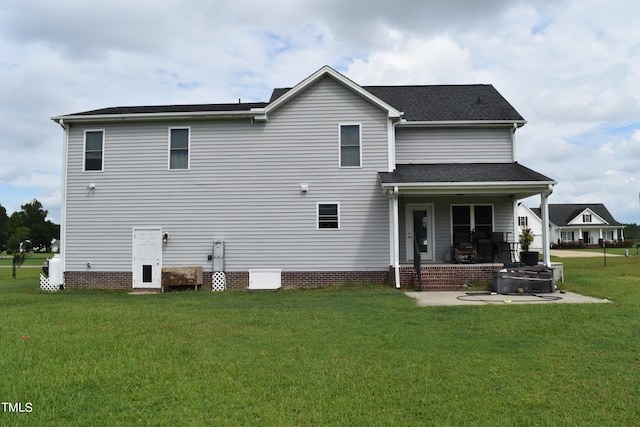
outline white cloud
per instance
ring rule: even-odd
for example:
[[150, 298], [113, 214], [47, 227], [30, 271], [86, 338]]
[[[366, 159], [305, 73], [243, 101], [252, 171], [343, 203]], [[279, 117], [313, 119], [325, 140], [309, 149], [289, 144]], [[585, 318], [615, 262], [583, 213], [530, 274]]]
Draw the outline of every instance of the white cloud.
[[397, 84], [443, 84], [468, 83], [469, 76], [474, 75], [470, 60], [471, 54], [446, 36], [441, 36], [425, 39], [405, 35], [398, 30], [386, 29], [388, 41], [384, 47], [371, 54], [366, 59], [356, 58], [348, 69], [349, 76], [357, 82], [364, 85]]

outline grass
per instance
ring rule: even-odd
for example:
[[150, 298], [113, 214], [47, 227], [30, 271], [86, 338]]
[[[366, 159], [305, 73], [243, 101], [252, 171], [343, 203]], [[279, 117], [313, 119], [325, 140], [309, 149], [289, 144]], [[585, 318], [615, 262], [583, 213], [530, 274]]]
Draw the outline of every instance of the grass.
[[[53, 254], [47, 253], [36, 253], [32, 254], [29, 254], [24, 263], [23, 266], [34, 266], [41, 267], [46, 259], [53, 257]], [[12, 265], [13, 256], [2, 253], [0, 256], [0, 267], [11, 267]]]
[[639, 257], [609, 259], [606, 269], [598, 258], [563, 259], [567, 290], [611, 299], [614, 304], [420, 307], [400, 292], [377, 286], [352, 286], [270, 293], [211, 292], [185, 292], [132, 296], [124, 292], [70, 291], [49, 294], [38, 290], [38, 269], [20, 269], [17, 281], [10, 280], [10, 269], [0, 269], [0, 373], [0, 401], [32, 403], [32, 413], [0, 412], [0, 425], [159, 425], [594, 425], [636, 425], [640, 420], [640, 356], [640, 292]]

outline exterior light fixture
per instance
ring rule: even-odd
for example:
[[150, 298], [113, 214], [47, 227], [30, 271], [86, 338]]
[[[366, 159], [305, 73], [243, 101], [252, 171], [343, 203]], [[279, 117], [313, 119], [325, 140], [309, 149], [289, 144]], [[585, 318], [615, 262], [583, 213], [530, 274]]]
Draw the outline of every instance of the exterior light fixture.
[[168, 233], [164, 233], [162, 238], [162, 242], [165, 243], [167, 243], [168, 239]]

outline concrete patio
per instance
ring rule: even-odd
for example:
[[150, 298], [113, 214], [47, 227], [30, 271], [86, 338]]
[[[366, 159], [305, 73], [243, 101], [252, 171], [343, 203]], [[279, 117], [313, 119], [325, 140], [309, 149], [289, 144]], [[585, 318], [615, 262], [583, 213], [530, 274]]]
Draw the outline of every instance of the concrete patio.
[[418, 306], [443, 306], [466, 305], [505, 304], [538, 304], [561, 303], [579, 304], [584, 303], [609, 303], [610, 301], [606, 299], [600, 299], [569, 292], [539, 293], [541, 294], [511, 294], [507, 295], [490, 292], [441, 291], [436, 292], [404, 292], [407, 296], [415, 299]]

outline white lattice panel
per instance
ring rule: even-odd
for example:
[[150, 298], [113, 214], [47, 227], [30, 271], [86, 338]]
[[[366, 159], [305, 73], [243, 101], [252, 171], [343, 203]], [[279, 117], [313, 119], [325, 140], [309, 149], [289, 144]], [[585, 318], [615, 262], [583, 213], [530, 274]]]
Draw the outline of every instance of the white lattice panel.
[[49, 278], [45, 277], [44, 275], [40, 274], [40, 286], [42, 290], [47, 291], [56, 291], [60, 290], [60, 284], [56, 283]]
[[212, 291], [217, 292], [223, 291], [226, 290], [226, 277], [224, 272], [214, 272], [212, 278]]

